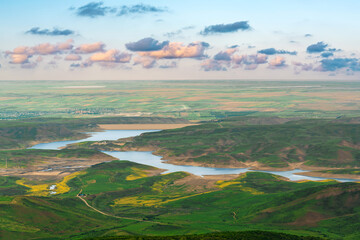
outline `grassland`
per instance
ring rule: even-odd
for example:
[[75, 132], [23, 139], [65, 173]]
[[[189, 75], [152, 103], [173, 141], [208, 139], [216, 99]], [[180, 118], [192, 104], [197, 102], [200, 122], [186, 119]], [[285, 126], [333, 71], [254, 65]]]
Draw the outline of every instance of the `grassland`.
[[[37, 117], [88, 117], [111, 116], [154, 116], [183, 118], [191, 120], [207, 120], [235, 116], [243, 116], [247, 115], [314, 118], [319, 117], [335, 117], [340, 115], [353, 116], [360, 116], [360, 82], [300, 82], [238, 81], [95, 81], [91, 82], [61, 81], [2, 81], [0, 90], [1, 112], [1, 119], [17, 119]], [[99, 88], [86, 88], [86, 85], [99, 86]]]
[[188, 121], [183, 119], [152, 117], [106, 117], [102, 118], [36, 118], [16, 120], [4, 120], [0, 121], [0, 149], [20, 149], [28, 147], [40, 142], [44, 142], [85, 138], [86, 136], [83, 132], [100, 130], [98, 124], [181, 124], [188, 123]]
[[301, 168], [305, 169], [334, 168], [349, 168], [360, 167], [360, 123], [359, 118], [347, 118], [331, 120], [327, 119], [307, 120], [295, 120], [275, 118], [263, 118], [236, 117], [227, 119], [218, 120], [184, 128], [143, 134], [135, 138], [104, 143], [97, 143], [85, 142], [72, 147], [101, 149], [106, 150], [151, 150], [167, 159], [170, 163], [219, 167], [251, 167], [257, 169], [288, 169]]
[[[100, 238], [114, 236], [126, 236], [118, 239], [125, 239], [129, 236], [142, 234], [162, 236], [192, 234], [200, 234], [221, 231], [275, 231], [263, 233], [267, 236], [280, 236], [275, 232], [280, 232], [290, 239], [315, 239], [313, 238], [300, 238], [296, 236], [308, 236], [332, 239], [356, 239], [360, 236], [358, 231], [360, 215], [359, 206], [359, 197], [360, 185], [356, 183], [339, 183], [335, 181], [313, 182], [290, 182], [271, 174], [255, 172], [248, 173], [223, 180], [216, 178], [202, 178], [180, 172], [162, 175], [158, 175], [158, 170], [151, 167], [125, 161], [115, 161], [107, 163], [101, 163], [60, 181], [46, 184], [62, 184], [65, 190], [58, 194], [45, 196], [40, 192], [33, 191], [45, 183], [23, 186], [17, 177], [2, 177], [0, 191], [0, 237], [7, 239], [39, 239], [43, 238], [74, 239]], [[107, 214], [103, 215], [86, 206], [76, 195], [81, 191], [84, 200], [91, 206]], [[189, 236], [189, 240], [197, 236]], [[239, 232], [239, 236], [246, 234]]]

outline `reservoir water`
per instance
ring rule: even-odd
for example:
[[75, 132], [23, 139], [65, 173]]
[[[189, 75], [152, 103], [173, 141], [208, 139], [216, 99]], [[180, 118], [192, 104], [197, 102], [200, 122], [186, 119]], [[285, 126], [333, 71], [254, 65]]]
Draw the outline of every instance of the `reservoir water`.
[[[167, 170], [163, 173], [167, 173], [181, 171], [192, 173], [192, 174], [201, 176], [208, 175], [235, 174], [243, 173], [249, 171], [254, 171], [247, 168], [221, 168], [201, 167], [195, 166], [175, 165], [166, 163], [166, 160], [162, 160], [160, 156], [153, 155], [152, 152], [128, 151], [129, 152], [111, 151], [103, 151], [103, 152], [120, 160], [126, 160]], [[116, 140], [122, 138], [137, 136], [143, 133], [150, 132], [159, 131], [161, 130], [108, 130], [101, 132], [89, 132], [90, 137], [81, 140], [65, 141], [60, 141], [47, 143], [43, 143], [32, 146], [31, 149], [46, 149], [57, 150], [69, 144], [77, 143], [87, 141]], [[306, 172], [302, 170], [298, 169], [290, 171], [255, 171], [271, 173], [285, 177], [293, 181], [300, 180], [309, 180], [316, 181], [328, 179], [332, 179], [344, 182], [357, 181], [350, 179], [326, 178], [296, 175], [295, 173]]]

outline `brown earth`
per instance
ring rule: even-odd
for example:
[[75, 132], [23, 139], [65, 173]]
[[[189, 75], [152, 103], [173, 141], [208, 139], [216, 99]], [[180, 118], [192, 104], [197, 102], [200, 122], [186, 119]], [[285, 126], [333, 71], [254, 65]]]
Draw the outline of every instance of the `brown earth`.
[[117, 159], [105, 154], [99, 153], [100, 154], [88, 159], [70, 158], [65, 159], [63, 158], [50, 158], [44, 163], [40, 163], [27, 168], [20, 168], [0, 169], [0, 176], [15, 176], [27, 178], [31, 180], [43, 181], [44, 180], [58, 180], [71, 173], [85, 169], [90, 167], [96, 164], [109, 161], [115, 160]]
[[[314, 172], [309, 172], [297, 173], [294, 174], [298, 175], [314, 177], [330, 178], [334, 178], [351, 179], [360, 180], [360, 176], [359, 175], [347, 174], [335, 174], [319, 172], [313, 171]], [[329, 170], [328, 168], [327, 170]]]

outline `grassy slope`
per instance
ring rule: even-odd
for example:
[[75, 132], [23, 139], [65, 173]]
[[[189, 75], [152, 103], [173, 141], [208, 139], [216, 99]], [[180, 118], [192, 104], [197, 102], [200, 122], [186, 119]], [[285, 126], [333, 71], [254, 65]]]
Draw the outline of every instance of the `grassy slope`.
[[96, 129], [98, 124], [115, 124], [160, 123], [182, 123], [187, 122], [186, 120], [170, 118], [148, 117], [111, 117], [107, 118], [102, 118], [85, 119], [69, 118], [38, 118], [23, 120], [0, 121], [0, 149], [9, 149], [29, 147], [32, 142], [42, 142], [59, 140], [80, 138], [86, 136], [79, 132], [90, 131]]
[[144, 134], [125, 144], [124, 149], [149, 148], [156, 149], [158, 154], [167, 156], [182, 162], [196, 162], [204, 164], [226, 165], [231, 166], [234, 162], [257, 161], [266, 166], [279, 168], [286, 167], [291, 163], [302, 162], [310, 166], [337, 167], [360, 167], [360, 125], [357, 119], [356, 123], [342, 121], [324, 120], [306, 120], [292, 121], [280, 124], [260, 124], [244, 123], [243, 118], [234, 118], [221, 121], [207, 123], [197, 126], [192, 126], [184, 128]]
[[97, 240], [101, 239], [106, 240], [280, 240], [278, 239], [287, 240], [321, 240], [322, 238], [315, 237], [311, 237], [299, 236], [281, 233], [260, 231], [246, 231], [242, 232], [230, 232], [212, 233], [195, 235], [191, 235], [169, 236], [125, 236], [113, 237], [95, 238], [91, 238], [91, 240]]
[[[0, 235], [13, 239], [28, 239], [34, 237], [48, 237], [55, 234], [70, 239], [136, 234], [161, 235], [176, 235], [205, 233], [217, 231], [235, 231], [258, 230], [277, 231], [299, 235], [327, 237], [331, 239], [356, 239], [360, 237], [358, 231], [360, 219], [359, 198], [360, 185], [355, 183], [317, 182], [308, 182], [298, 183], [285, 181], [278, 177], [267, 173], [251, 172], [232, 180], [216, 182], [214, 186], [209, 188], [201, 188], [195, 184], [179, 183], [177, 181], [191, 177], [185, 173], [174, 173], [158, 176], [146, 177], [147, 172], [155, 169], [146, 166], [124, 161], [114, 161], [93, 166], [84, 173], [68, 181], [71, 190], [65, 194], [48, 197], [23, 196], [26, 189], [15, 185], [16, 179], [0, 178], [6, 187], [19, 188], [17, 193], [0, 198]], [[86, 207], [80, 200], [74, 197], [81, 190], [86, 196], [85, 198], [89, 204], [107, 213], [123, 217], [131, 217], [140, 221], [111, 218], [101, 215]], [[12, 226], [18, 226], [15, 231]], [[140, 222], [146, 220], [151, 222]]]
[[52, 160], [60, 158], [65, 159], [93, 159], [97, 158], [108, 159], [112, 159], [111, 157], [96, 150], [86, 149], [70, 149], [54, 150], [32, 149], [21, 149], [19, 150], [0, 150], [0, 168], [5, 168], [7, 163], [7, 168], [25, 168], [33, 166], [35, 164], [47, 162]]

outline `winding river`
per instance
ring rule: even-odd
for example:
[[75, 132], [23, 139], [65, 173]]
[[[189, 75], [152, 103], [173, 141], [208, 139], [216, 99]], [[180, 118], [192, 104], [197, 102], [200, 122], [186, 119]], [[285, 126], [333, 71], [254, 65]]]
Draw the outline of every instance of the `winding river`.
[[[165, 169], [165, 173], [181, 171], [188, 172], [198, 176], [209, 175], [236, 174], [252, 171], [247, 168], [217, 168], [193, 166], [175, 165], [166, 163], [166, 160], [161, 160], [160, 156], [153, 155], [152, 152], [148, 152], [130, 151], [126, 152], [112, 151], [105, 151], [103, 152], [120, 160], [126, 160], [163, 169]], [[31, 149], [46, 149], [57, 150], [69, 144], [77, 143], [87, 141], [115, 140], [122, 138], [137, 136], [143, 133], [148, 132], [161, 131], [159, 130], [108, 130], [101, 132], [89, 132], [90, 137], [81, 140], [65, 141], [60, 141], [47, 143], [43, 143], [32, 146]], [[313, 177], [297, 175], [295, 173], [307, 172], [299, 169], [290, 171], [255, 171], [271, 173], [285, 177], [293, 181], [302, 180], [307, 180], [318, 181], [328, 179], [332, 179], [342, 182], [358, 181], [357, 180], [347, 179], [329, 178]]]

